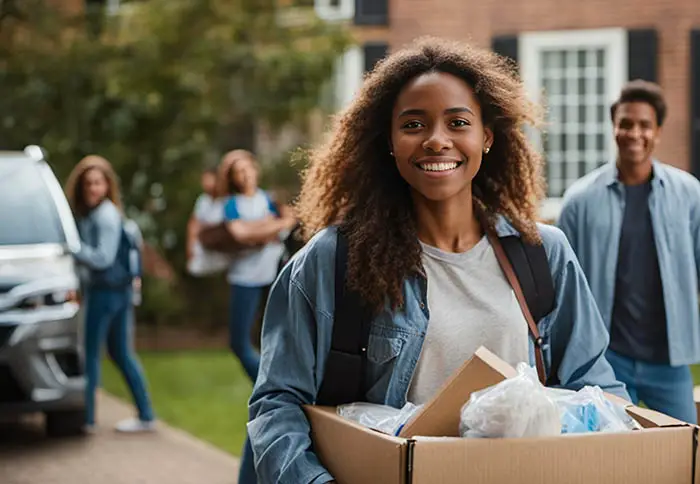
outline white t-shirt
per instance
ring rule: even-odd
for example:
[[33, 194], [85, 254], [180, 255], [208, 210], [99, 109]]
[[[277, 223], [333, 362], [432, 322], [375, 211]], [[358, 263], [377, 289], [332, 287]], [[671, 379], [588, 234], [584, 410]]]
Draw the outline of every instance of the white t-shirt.
[[513, 366], [522, 361], [529, 362], [529, 336], [527, 323], [516, 298], [515, 294], [502, 271], [488, 239], [484, 236], [472, 249], [462, 253], [450, 253], [421, 243], [423, 250], [422, 261], [428, 280], [427, 294], [430, 317], [424, 344], [409, 391], [408, 400], [416, 404], [424, 404], [432, 398], [451, 375], [482, 345]]
[[224, 199], [215, 199], [206, 193], [202, 193], [196, 200], [193, 214], [195, 219], [201, 223], [206, 224], [217, 224], [223, 221], [224, 217]]
[[[274, 282], [278, 272], [279, 263], [284, 252], [284, 246], [279, 240], [260, 247], [241, 250], [234, 253], [227, 277], [228, 284], [252, 287], [266, 286]], [[260, 188], [253, 196], [235, 195], [226, 200], [224, 207], [225, 220], [260, 220], [275, 213], [269, 195]]]
[[[195, 276], [203, 276], [222, 272], [229, 266], [231, 258], [228, 254], [205, 250], [198, 239], [194, 244], [192, 258], [188, 261], [187, 266], [188, 272]], [[199, 196], [196, 201], [193, 212], [193, 216], [200, 224], [209, 225], [214, 225], [220, 223], [224, 220], [224, 199], [216, 199], [205, 193]]]

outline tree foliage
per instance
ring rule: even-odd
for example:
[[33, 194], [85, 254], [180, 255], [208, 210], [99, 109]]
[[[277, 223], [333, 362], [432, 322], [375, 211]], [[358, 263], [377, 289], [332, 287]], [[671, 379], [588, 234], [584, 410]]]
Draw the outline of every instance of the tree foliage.
[[20, 149], [29, 144], [39, 144], [47, 150], [54, 170], [63, 181], [76, 162], [87, 153], [98, 153], [110, 160], [121, 177], [128, 214], [139, 222], [149, 242], [161, 247], [176, 268], [182, 268], [185, 225], [199, 188], [199, 174], [204, 164], [217, 161], [222, 149], [252, 146], [251, 127], [260, 120], [273, 127], [302, 121], [317, 105], [337, 58], [350, 41], [343, 28], [307, 16], [303, 22], [282, 22], [275, 0], [154, 0], [126, 2], [115, 15], [100, 9], [71, 12], [45, 0], [0, 0], [0, 148]]

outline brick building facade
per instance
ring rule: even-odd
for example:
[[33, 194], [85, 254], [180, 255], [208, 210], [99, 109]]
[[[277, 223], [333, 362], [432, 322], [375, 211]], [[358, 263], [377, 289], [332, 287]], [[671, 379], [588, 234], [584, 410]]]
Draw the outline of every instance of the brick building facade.
[[556, 200], [573, 181], [596, 166], [610, 160], [615, 152], [608, 112], [609, 105], [619, 92], [621, 85], [629, 79], [642, 78], [657, 82], [664, 88], [669, 106], [669, 113], [657, 155], [662, 160], [700, 176], [700, 9], [696, 0], [646, 0], [615, 2], [596, 0], [461, 1], [449, 0], [316, 0], [316, 11], [322, 16], [342, 9], [354, 25], [360, 45], [346, 57], [344, 85], [338, 86], [345, 102], [360, 83], [361, 75], [390, 50], [401, 46], [422, 35], [432, 35], [470, 41], [482, 47], [491, 48], [518, 61], [522, 77], [533, 97], [543, 90], [547, 93], [548, 127], [545, 138], [535, 137], [546, 155], [549, 196]]

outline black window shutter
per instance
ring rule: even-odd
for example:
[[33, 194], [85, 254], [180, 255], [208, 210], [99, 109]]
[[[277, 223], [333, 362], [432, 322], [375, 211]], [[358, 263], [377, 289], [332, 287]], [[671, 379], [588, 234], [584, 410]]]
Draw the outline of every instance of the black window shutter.
[[690, 165], [692, 173], [700, 179], [700, 29], [693, 29], [690, 34], [690, 98], [691, 102], [690, 113], [690, 137], [691, 151], [690, 155], [691, 159]]
[[641, 79], [653, 82], [658, 82], [658, 41], [657, 32], [652, 29], [637, 29], [628, 31], [628, 80]]
[[389, 17], [388, 4], [388, 0], [355, 0], [355, 12], [354, 23], [357, 25], [388, 25]]
[[499, 55], [512, 59], [517, 65], [518, 61], [518, 35], [504, 35], [500, 36], [492, 37], [492, 50]]
[[364, 54], [364, 72], [366, 73], [370, 71], [375, 67], [376, 63], [385, 57], [388, 52], [388, 44], [385, 42], [369, 42], [364, 44], [363, 48]]

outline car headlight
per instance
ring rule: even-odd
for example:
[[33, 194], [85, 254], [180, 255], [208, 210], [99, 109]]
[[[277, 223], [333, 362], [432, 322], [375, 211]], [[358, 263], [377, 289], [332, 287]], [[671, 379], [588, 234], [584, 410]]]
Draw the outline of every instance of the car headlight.
[[71, 290], [64, 290], [60, 291], [56, 291], [44, 294], [33, 295], [25, 298], [18, 303], [16, 307], [19, 309], [36, 309], [42, 307], [61, 305], [70, 302], [79, 302], [79, 299], [77, 291]]

